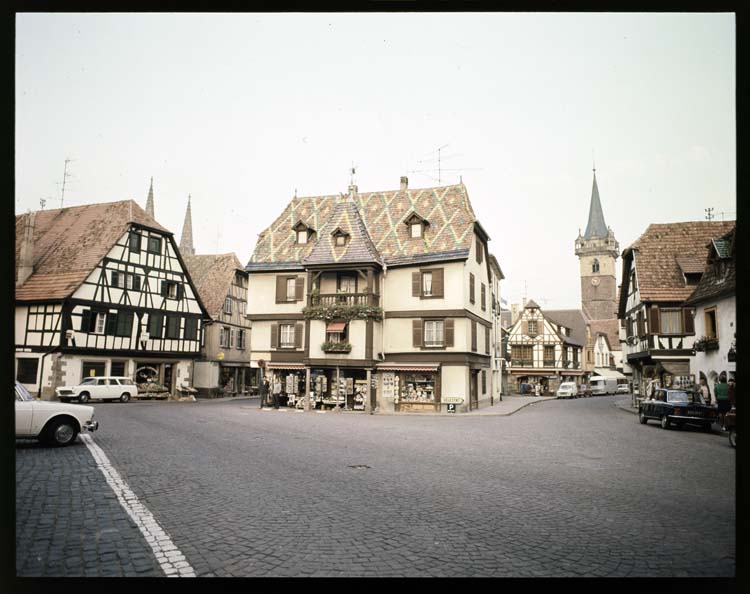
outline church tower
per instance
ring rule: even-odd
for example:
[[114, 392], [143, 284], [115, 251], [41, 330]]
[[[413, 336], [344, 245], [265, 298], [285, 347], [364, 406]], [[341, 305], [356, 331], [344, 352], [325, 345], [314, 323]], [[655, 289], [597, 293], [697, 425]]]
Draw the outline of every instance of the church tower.
[[583, 312], [590, 319], [596, 320], [617, 318], [616, 294], [617, 290], [615, 265], [619, 252], [619, 245], [612, 230], [605, 223], [594, 169], [593, 183], [587, 228], [583, 236], [579, 233], [575, 243], [575, 252], [580, 261], [581, 295]]
[[191, 198], [189, 194], [187, 208], [185, 216], [179, 248], [182, 255], [187, 255], [191, 256], [196, 254], [193, 245], [192, 219], [191, 210]]

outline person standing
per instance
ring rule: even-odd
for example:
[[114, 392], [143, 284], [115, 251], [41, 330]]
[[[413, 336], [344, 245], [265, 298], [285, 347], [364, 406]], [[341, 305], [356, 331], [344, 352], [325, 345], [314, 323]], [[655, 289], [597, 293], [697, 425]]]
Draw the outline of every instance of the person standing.
[[260, 408], [262, 408], [266, 402], [269, 390], [269, 383], [267, 378], [264, 378], [261, 383], [260, 388]]
[[273, 404], [273, 408], [277, 410], [279, 409], [279, 405], [280, 397], [282, 389], [281, 385], [281, 381], [279, 377], [275, 375], [273, 385], [273, 392], [272, 396]]
[[711, 394], [705, 378], [701, 378], [700, 381], [699, 390], [706, 404], [711, 404]]
[[717, 407], [717, 411], [719, 415], [719, 421], [722, 427], [722, 431], [724, 428], [724, 419], [726, 412], [728, 412], [730, 408], [729, 393], [729, 387], [726, 381], [726, 377], [724, 376], [720, 378], [720, 382], [715, 385], [714, 391]]

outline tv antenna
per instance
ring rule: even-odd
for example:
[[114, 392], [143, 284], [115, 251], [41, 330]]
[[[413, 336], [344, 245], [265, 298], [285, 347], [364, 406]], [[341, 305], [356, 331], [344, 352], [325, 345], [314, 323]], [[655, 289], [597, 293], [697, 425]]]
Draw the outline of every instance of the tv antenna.
[[704, 209], [707, 214], [706, 215], [706, 220], [711, 221], [714, 217], [713, 212], [714, 208], [713, 207], [709, 207], [709, 208]]
[[66, 183], [67, 178], [72, 176], [68, 172], [68, 164], [74, 160], [66, 157], [62, 183], [61, 196], [61, 204], [60, 208], [63, 208], [64, 200], [64, 195]]
[[43, 198], [40, 198], [39, 201], [41, 206], [41, 210], [44, 210], [47, 200], [48, 199]]
[[[417, 161], [417, 166], [422, 168], [408, 171], [409, 174], [414, 173], [421, 174], [441, 184], [443, 172], [460, 172], [474, 170], [481, 170], [481, 168], [442, 168], [442, 161], [462, 156], [462, 154], [455, 154], [444, 156], [441, 152], [450, 145], [446, 144], [423, 156], [432, 156], [432, 158], [423, 158]], [[437, 172], [437, 178], [433, 175]], [[438, 155], [435, 157], [435, 152]]]
[[352, 162], [350, 170], [350, 185], [354, 185], [354, 176], [356, 173], [356, 168], [353, 161]]

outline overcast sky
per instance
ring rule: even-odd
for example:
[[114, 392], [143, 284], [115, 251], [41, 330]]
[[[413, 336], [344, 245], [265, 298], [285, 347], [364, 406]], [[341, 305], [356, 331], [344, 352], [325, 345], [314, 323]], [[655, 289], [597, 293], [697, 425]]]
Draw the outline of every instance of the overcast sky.
[[[702, 220], [711, 206], [718, 220], [736, 217], [735, 24], [734, 14], [512, 14], [508, 13], [424, 14], [18, 14], [16, 22], [16, 213], [60, 206], [64, 160], [71, 158], [64, 206], [133, 199], [144, 207], [151, 175], [154, 179], [156, 219], [180, 237], [188, 197], [191, 193], [196, 253], [235, 252], [244, 264], [250, 259], [258, 234], [278, 216], [291, 197], [346, 192], [352, 161], [359, 192], [397, 190], [400, 176], [408, 175], [411, 189], [464, 182], [476, 214], [491, 238], [490, 247], [507, 277], [501, 288], [508, 302], [519, 302], [525, 293], [546, 308], [580, 308], [579, 268], [573, 245], [580, 228], [585, 230], [591, 193], [593, 156], [605, 219], [624, 250], [652, 223]], [[436, 171], [439, 146], [442, 172]]]

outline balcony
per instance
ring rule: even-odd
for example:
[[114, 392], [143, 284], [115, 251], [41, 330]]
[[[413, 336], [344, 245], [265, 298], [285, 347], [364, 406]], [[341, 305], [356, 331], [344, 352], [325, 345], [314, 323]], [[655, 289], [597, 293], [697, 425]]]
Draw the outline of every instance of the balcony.
[[314, 293], [311, 297], [311, 306], [318, 306], [352, 305], [379, 306], [379, 296], [371, 293], [343, 293], [321, 294]]
[[362, 320], [374, 319], [380, 322], [383, 318], [383, 309], [378, 305], [380, 296], [368, 293], [344, 293], [324, 294], [312, 293], [311, 298], [311, 305], [304, 308], [302, 312], [305, 319], [330, 321], [335, 320], [349, 321], [357, 319]]

